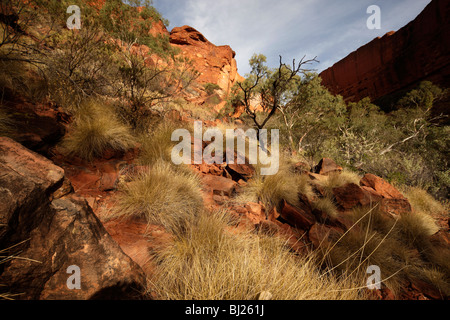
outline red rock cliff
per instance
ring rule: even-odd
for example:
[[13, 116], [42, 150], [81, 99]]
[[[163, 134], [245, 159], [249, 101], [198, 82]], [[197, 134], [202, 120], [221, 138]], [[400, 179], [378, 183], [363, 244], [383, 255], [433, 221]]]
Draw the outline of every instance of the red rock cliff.
[[227, 45], [221, 46], [217, 46], [208, 41], [202, 34], [192, 27], [186, 26], [173, 28], [170, 34], [170, 44], [181, 49], [183, 55], [191, 59], [194, 63], [195, 68], [199, 71], [200, 75], [197, 81], [200, 83], [213, 83], [218, 85], [221, 89], [223, 95], [228, 94], [233, 84], [242, 78], [237, 72], [237, 66], [235, 58], [235, 52]]
[[320, 74], [324, 84], [332, 93], [341, 95], [348, 101], [357, 101], [368, 96], [374, 101], [403, 90], [409, 89], [422, 80], [429, 80], [444, 87], [450, 87], [450, 0], [433, 0], [420, 14], [417, 18], [396, 32], [390, 32], [383, 36], [375, 39], [355, 51]]

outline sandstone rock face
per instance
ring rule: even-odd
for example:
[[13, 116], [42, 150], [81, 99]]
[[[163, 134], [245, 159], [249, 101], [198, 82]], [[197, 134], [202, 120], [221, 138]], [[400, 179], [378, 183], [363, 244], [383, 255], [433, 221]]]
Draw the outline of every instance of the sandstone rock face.
[[[119, 247], [108, 234], [85, 200], [74, 195], [59, 192], [60, 187], [64, 187], [64, 171], [45, 158], [28, 150], [19, 144], [8, 138], [0, 138], [0, 249], [7, 249], [3, 254], [17, 256], [1, 265], [0, 282], [9, 293], [22, 293], [15, 299], [95, 299], [110, 298], [117, 299], [138, 298], [142, 296], [144, 277], [142, 271]], [[70, 266], [78, 266], [80, 271], [80, 289], [69, 289], [66, 282], [72, 274], [67, 271]]]
[[323, 158], [318, 164], [315, 169], [315, 173], [323, 175], [328, 175], [331, 173], [337, 173], [342, 171], [343, 169], [342, 167], [337, 165], [332, 159], [327, 158]]
[[367, 174], [360, 180], [360, 185], [374, 189], [377, 192], [384, 198], [396, 198], [403, 199], [404, 197], [397, 189], [383, 179], [379, 177], [372, 174]]
[[370, 193], [354, 183], [350, 183], [341, 187], [333, 188], [333, 194], [335, 198], [338, 205], [345, 210], [348, 210], [358, 206], [368, 206], [375, 203], [377, 201], [381, 200], [381, 197], [375, 197]]
[[205, 175], [202, 177], [202, 181], [204, 185], [206, 190], [211, 192], [215, 195], [231, 197], [235, 190], [236, 186], [236, 182], [230, 179], [228, 179], [224, 177], [218, 176]]
[[308, 231], [315, 222], [315, 218], [313, 214], [312, 215], [312, 210], [309, 204], [305, 204], [298, 207], [295, 207], [289, 204], [285, 201], [283, 201], [281, 210], [280, 214], [282, 218], [286, 221], [292, 226], [298, 229]]
[[408, 200], [395, 188], [383, 179], [371, 174], [367, 174], [360, 182], [361, 186], [352, 183], [333, 189], [333, 195], [338, 205], [345, 210], [349, 210], [359, 206], [373, 206], [378, 203], [382, 212], [395, 216], [412, 212], [412, 208]]
[[65, 133], [65, 128], [62, 124], [70, 117], [59, 108], [55, 108], [49, 104], [34, 104], [24, 101], [19, 97], [10, 97], [10, 101], [3, 101], [6, 108], [12, 119], [15, 128], [13, 136], [15, 140], [19, 142], [26, 147], [45, 156], [50, 154], [50, 149], [59, 142]]
[[350, 54], [320, 74], [324, 84], [332, 93], [341, 95], [348, 101], [358, 101], [368, 96], [374, 101], [400, 91], [409, 90], [423, 80], [429, 80], [436, 84], [446, 87], [450, 86], [450, 2], [446, 0], [433, 0], [422, 12], [418, 17], [396, 32], [390, 32], [380, 38], [375, 39]]
[[202, 34], [190, 26], [174, 27], [170, 33], [170, 43], [181, 50], [183, 55], [193, 61], [195, 67], [200, 74], [197, 81], [202, 84], [210, 83], [217, 84], [220, 88], [222, 98], [229, 93], [234, 83], [243, 79], [237, 72], [237, 66], [235, 58], [235, 52], [227, 45], [221, 46], [217, 46], [208, 41]]

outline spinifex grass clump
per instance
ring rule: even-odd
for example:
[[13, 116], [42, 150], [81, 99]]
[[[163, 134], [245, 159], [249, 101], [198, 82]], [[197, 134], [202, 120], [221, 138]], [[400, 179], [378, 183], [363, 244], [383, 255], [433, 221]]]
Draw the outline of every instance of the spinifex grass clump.
[[270, 292], [272, 299], [290, 300], [305, 299], [327, 299], [331, 300], [364, 298], [353, 288], [361, 286], [351, 281], [339, 282], [331, 276], [322, 277], [313, 262], [313, 256], [300, 257], [289, 251], [282, 239], [273, 236], [259, 235], [244, 231], [240, 232], [232, 231], [227, 225], [229, 218], [225, 212], [217, 212], [213, 214], [202, 213], [196, 223], [190, 224], [186, 233], [175, 238], [173, 243], [156, 254], [157, 266], [154, 274], [149, 283], [149, 289], [160, 299], [191, 300], [244, 300], [253, 299], [262, 292]]
[[249, 181], [248, 185], [244, 187], [241, 194], [237, 197], [236, 201], [241, 202], [257, 202], [261, 201], [269, 211], [272, 207], [278, 207], [283, 200], [284, 200], [293, 205], [297, 205], [299, 193], [304, 194], [306, 197], [311, 198], [313, 193], [308, 181], [309, 181], [307, 176], [294, 174], [291, 167], [285, 164], [281, 164], [277, 174], [264, 176], [259, 174], [259, 168], [256, 164], [256, 173]]
[[361, 207], [353, 209], [351, 216], [355, 224], [336, 241], [322, 247], [318, 252], [322, 257], [322, 261], [326, 266], [330, 273], [354, 275], [362, 279], [367, 279], [366, 269], [370, 266], [378, 266], [381, 271], [381, 281], [396, 294], [402, 291], [402, 288], [410, 282], [414, 283], [417, 279], [431, 284], [438, 288], [443, 296], [450, 295], [450, 282], [448, 278], [450, 251], [444, 248], [438, 249], [431, 241], [430, 236], [439, 231], [433, 219], [425, 213], [417, 211], [402, 214], [398, 217], [394, 218], [383, 212], [376, 206], [372, 208]]
[[172, 134], [175, 130], [180, 128], [181, 124], [176, 122], [168, 121], [163, 121], [156, 125], [149, 134], [142, 135], [140, 139], [142, 143], [140, 150], [139, 162], [144, 165], [151, 165], [159, 161], [171, 162], [171, 155], [172, 149], [177, 143], [172, 141]]
[[120, 121], [115, 115], [112, 108], [100, 101], [90, 101], [84, 103], [76, 113], [73, 126], [68, 134], [64, 139], [62, 143], [62, 149], [66, 154], [79, 157], [85, 160], [90, 161], [97, 157], [101, 157], [106, 150], [121, 151], [125, 151], [133, 147], [135, 142], [128, 127]]
[[199, 177], [194, 173], [185, 168], [180, 168], [174, 169], [171, 164], [163, 162], [158, 162], [146, 171], [133, 176], [131, 181], [123, 184], [118, 188], [121, 192], [119, 196], [117, 206], [111, 217], [126, 216], [124, 217], [136, 216], [145, 218], [148, 223], [161, 225], [174, 234], [183, 233], [188, 225], [192, 223], [197, 217], [199, 212], [203, 207], [203, 200], [201, 194], [201, 190]]

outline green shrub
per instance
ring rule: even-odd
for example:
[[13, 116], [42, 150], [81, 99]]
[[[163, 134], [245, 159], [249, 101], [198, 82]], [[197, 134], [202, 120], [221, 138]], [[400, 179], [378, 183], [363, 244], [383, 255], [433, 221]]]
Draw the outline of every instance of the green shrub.
[[214, 94], [216, 90], [219, 90], [220, 88], [220, 86], [216, 84], [212, 83], [208, 83], [204, 84], [204, 86], [205, 89], [207, 94], [210, 95]]

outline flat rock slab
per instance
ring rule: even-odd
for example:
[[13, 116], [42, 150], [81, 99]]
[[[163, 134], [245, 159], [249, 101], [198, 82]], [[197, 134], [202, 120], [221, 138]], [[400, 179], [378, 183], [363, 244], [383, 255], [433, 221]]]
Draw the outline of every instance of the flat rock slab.
[[237, 184], [236, 182], [230, 179], [223, 177], [218, 176], [204, 175], [202, 178], [202, 180], [206, 190], [211, 192], [211, 190], [214, 195], [219, 195], [223, 196], [224, 195], [230, 197], [234, 192], [236, 188]]

